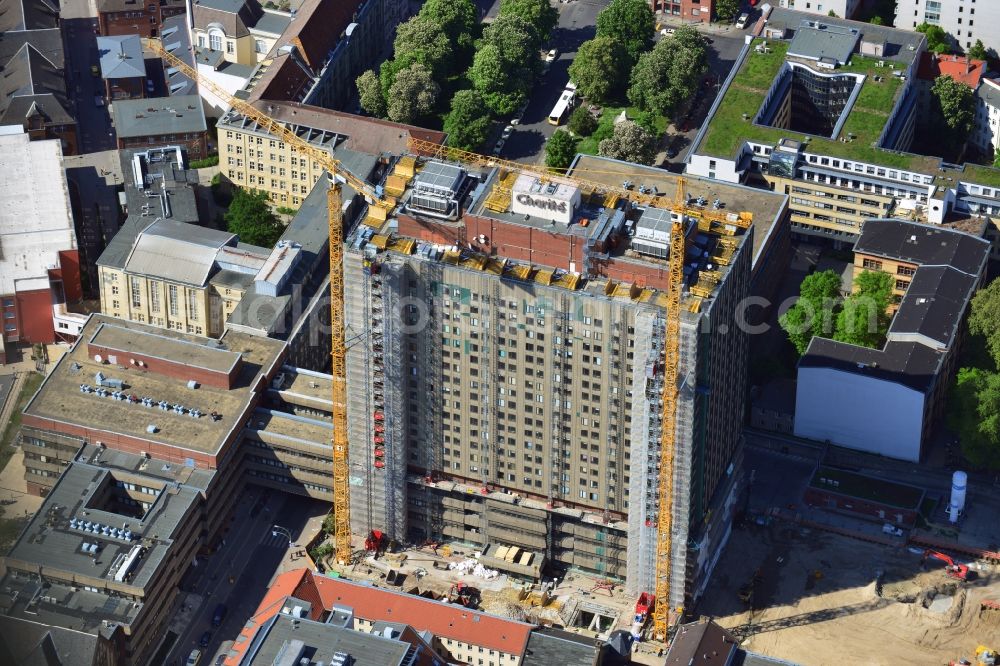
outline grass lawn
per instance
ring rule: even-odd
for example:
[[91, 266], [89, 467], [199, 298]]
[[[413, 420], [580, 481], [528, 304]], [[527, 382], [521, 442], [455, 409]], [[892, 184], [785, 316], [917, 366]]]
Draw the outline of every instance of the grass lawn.
[[[41, 384], [44, 378], [42, 374], [33, 372], [28, 375], [21, 392], [16, 398], [15, 406], [10, 420], [2, 434], [2, 440], [0, 440], [0, 469], [4, 468], [14, 452], [13, 444], [14, 438], [20, 427], [22, 414], [22, 410]], [[12, 395], [11, 399], [15, 399]]]
[[[770, 54], [751, 51], [726, 93], [702, 142], [700, 152], [728, 158], [747, 140], [773, 145], [783, 137], [809, 142], [818, 152], [835, 157], [877, 163], [885, 166], [929, 172], [935, 170], [938, 162], [936, 158], [887, 151], [874, 146], [883, 128], [903, 82], [891, 74], [893, 70], [877, 67], [878, 59], [854, 55], [849, 64], [837, 71], [866, 74], [866, 79], [840, 135], [845, 137], [852, 132], [856, 138], [847, 142], [797, 133], [753, 124], [753, 119], [760, 110], [767, 92], [785, 60], [788, 43], [770, 41]], [[1000, 178], [1000, 171], [993, 174], [976, 174], [986, 180]], [[883, 80], [874, 81], [877, 75]]]
[[[628, 118], [633, 119], [642, 113], [637, 107], [604, 107], [599, 118], [597, 128], [590, 136], [582, 138], [576, 152], [598, 156], [598, 148], [600, 140], [610, 137], [613, 131], [615, 119], [619, 116], [624, 108]], [[663, 136], [670, 122], [665, 116], [656, 115], [654, 121], [654, 126], [658, 136]]]
[[3, 517], [3, 510], [0, 508], [0, 554], [6, 555], [15, 542], [21, 531], [29, 521], [31, 517], [20, 516], [8, 518]]
[[[918, 509], [924, 493], [920, 488], [865, 476], [842, 470], [824, 467], [820, 467], [810, 483], [811, 487], [897, 507], [908, 509]], [[835, 487], [828, 483], [820, 483], [820, 478], [836, 481], [839, 485]]]

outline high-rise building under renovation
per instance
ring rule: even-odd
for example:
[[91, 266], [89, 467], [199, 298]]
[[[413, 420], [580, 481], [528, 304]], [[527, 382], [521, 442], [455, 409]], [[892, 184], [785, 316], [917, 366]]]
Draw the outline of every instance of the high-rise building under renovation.
[[[476, 172], [452, 163], [399, 159], [384, 187], [399, 203], [387, 222], [370, 219], [351, 234], [345, 259], [352, 523], [356, 534], [383, 528], [395, 539], [464, 541], [482, 552], [484, 564], [533, 578], [547, 562], [557, 569], [576, 567], [625, 580], [632, 591], [653, 589], [659, 473], [667, 268], [671, 211], [633, 206], [568, 184], [544, 183], [529, 175], [493, 169]], [[727, 211], [757, 210], [765, 222], [763, 243], [751, 240], [756, 229], [686, 220], [687, 253], [675, 462], [672, 606], [686, 605], [699, 592], [724, 541], [740, 489], [737, 457], [745, 395], [748, 335], [734, 322], [740, 302], [750, 294], [752, 256], [762, 253], [784, 211], [785, 196], [696, 179], [689, 183], [690, 196]], [[663, 174], [661, 191], [676, 188], [676, 178]], [[600, 159], [606, 167], [635, 166]]]

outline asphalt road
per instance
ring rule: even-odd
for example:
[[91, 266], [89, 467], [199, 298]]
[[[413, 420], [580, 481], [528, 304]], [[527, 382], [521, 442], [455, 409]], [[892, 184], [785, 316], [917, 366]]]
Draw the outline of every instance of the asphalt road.
[[543, 151], [545, 142], [557, 128], [547, 123], [547, 118], [569, 79], [568, 68], [581, 44], [594, 37], [596, 15], [608, 4], [609, 0], [572, 0], [565, 3], [560, 2], [554, 3], [559, 12], [559, 20], [548, 43], [543, 45], [543, 49], [557, 48], [560, 53], [556, 61], [552, 63], [548, 72], [540, 77], [530, 98], [528, 106], [521, 122], [506, 142], [501, 156], [507, 159], [530, 163], [536, 163]]
[[[184, 663], [191, 650], [197, 648], [203, 650], [202, 665], [214, 664], [218, 654], [227, 651], [266, 593], [272, 578], [283, 560], [290, 555], [288, 538], [279, 531], [278, 535], [272, 534], [272, 527], [277, 523], [296, 535], [313, 512], [306, 509], [318, 501], [271, 491], [263, 509], [253, 518], [250, 513], [262, 490], [251, 485], [242, 495], [234, 511], [224, 545], [188, 572], [182, 583], [182, 589], [194, 592], [202, 597], [202, 604], [188, 610], [179, 609], [176, 614], [186, 616], [187, 626], [177, 639], [165, 664]], [[212, 627], [213, 615], [219, 602], [227, 606], [226, 616], [220, 627]], [[200, 648], [199, 641], [205, 631], [212, 631], [208, 648]]]
[[98, 107], [94, 98], [103, 95], [103, 80], [91, 73], [91, 65], [99, 65], [95, 31], [97, 24], [97, 18], [74, 18], [62, 20], [66, 59], [66, 74], [69, 96], [75, 102], [81, 153], [89, 153], [115, 148], [115, 139], [106, 102]]

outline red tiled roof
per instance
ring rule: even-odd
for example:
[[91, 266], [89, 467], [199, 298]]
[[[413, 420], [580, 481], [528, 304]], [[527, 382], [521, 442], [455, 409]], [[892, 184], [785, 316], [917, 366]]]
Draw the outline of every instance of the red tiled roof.
[[261, 99], [296, 100], [303, 99], [314, 82], [312, 76], [295, 57], [288, 53], [283, 53], [274, 58], [250, 93], [249, 98], [251, 102]]
[[964, 83], [971, 88], [976, 89], [985, 73], [985, 61], [970, 59], [964, 56], [950, 55], [939, 55], [928, 52], [923, 52], [918, 67], [917, 76], [922, 79], [932, 81], [942, 75], [949, 76], [958, 82]]
[[[369, 117], [356, 115], [295, 102], [270, 101], [277, 98], [254, 97], [254, 106], [278, 121], [337, 133], [348, 138], [342, 145], [351, 150], [374, 155], [384, 152], [399, 154], [407, 152], [407, 141], [410, 137], [439, 144], [444, 142], [447, 135], [441, 132]], [[262, 98], [269, 101], [257, 101]]]
[[361, 4], [361, 0], [306, 0], [298, 10], [295, 18], [276, 44], [291, 43], [298, 47], [306, 63], [318, 74], [328, 53], [334, 48], [353, 19], [355, 13]]
[[337, 605], [352, 608], [356, 617], [374, 621], [381, 620], [408, 624], [421, 631], [425, 630], [439, 636], [510, 654], [522, 655], [533, 627], [532, 625], [470, 610], [463, 607], [332, 578], [317, 576], [311, 577], [327, 610]]
[[[322, 602], [315, 590], [314, 586], [308, 585], [302, 586], [303, 580], [310, 572], [306, 569], [297, 569], [278, 576], [259, 605], [257, 611], [248, 621], [242, 629], [239, 637], [230, 649], [236, 652], [236, 656], [225, 659], [224, 666], [236, 666], [249, 646], [259, 627], [281, 611], [284, 601], [288, 596], [293, 595], [311, 603], [310, 619], [318, 619], [323, 610]], [[311, 590], [315, 593], [311, 596], [298, 596], [297, 591], [303, 586], [303, 594], [307, 594]]]

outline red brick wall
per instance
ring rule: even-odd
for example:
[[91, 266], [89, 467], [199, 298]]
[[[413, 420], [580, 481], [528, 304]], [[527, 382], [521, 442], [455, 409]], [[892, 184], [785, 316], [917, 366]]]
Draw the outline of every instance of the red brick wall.
[[242, 365], [242, 359], [238, 359], [232, 370], [229, 374], [190, 366], [183, 363], [156, 358], [151, 358], [142, 354], [131, 351], [124, 351], [88, 342], [88, 355], [92, 358], [99, 353], [106, 359], [111, 355], [116, 356], [118, 365], [130, 365], [130, 359], [141, 361], [145, 364], [142, 369], [183, 381], [194, 380], [203, 385], [226, 389], [230, 389]]
[[107, 80], [105, 82], [105, 95], [107, 99], [113, 101], [119, 99], [123, 99], [144, 98], [146, 92], [145, 79], [140, 77], [133, 77], [131, 78], [122, 78]]
[[694, 21], [709, 22], [714, 12], [714, 0], [650, 0], [650, 5], [659, 18], [668, 16], [676, 19], [680, 19], [687, 23]]
[[207, 138], [206, 133], [200, 133], [194, 138], [183, 139], [179, 138], [170, 139], [171, 135], [156, 135], [144, 137], [118, 138], [117, 142], [119, 150], [130, 148], [148, 148], [157, 146], [178, 145], [185, 147], [189, 160], [201, 159], [207, 156]]
[[[467, 237], [483, 253], [501, 256], [517, 261], [569, 270], [572, 262], [576, 271], [583, 271], [583, 249], [586, 241], [581, 237], [556, 231], [557, 227], [552, 230], [534, 228], [466, 214]], [[474, 241], [480, 235], [486, 236], [486, 242], [482, 244]]]
[[[99, 12], [99, 29], [101, 34], [105, 36], [139, 34], [145, 37], [159, 36], [160, 25], [164, 19], [184, 12], [184, 6], [163, 7], [157, 2], [150, 5], [149, 1], [144, 4], [139, 0], [136, 4], [134, 9], [126, 12]], [[153, 6], [153, 12], [148, 8]]]
[[[902, 515], [902, 524], [909, 525], [915, 524], [917, 512], [912, 510], [903, 509], [861, 499], [842, 495], [815, 488], [807, 488], [804, 497], [805, 502], [810, 505], [822, 508], [833, 508], [837, 510], [855, 513], [889, 523], [897, 523], [897, 516]], [[879, 516], [879, 511], [884, 511], [884, 516]], [[833, 506], [828, 502], [833, 501]]]
[[55, 341], [51, 296], [50, 289], [17, 292], [15, 299], [20, 340], [35, 343], [51, 343]]
[[62, 278], [65, 297], [67, 302], [75, 302], [83, 298], [82, 290], [79, 253], [78, 250], [67, 250], [59, 252], [60, 273]]
[[[101, 442], [109, 448], [137, 455], [145, 451], [152, 457], [183, 465], [187, 458], [193, 459], [197, 468], [215, 469], [217, 458], [212, 454], [196, 452], [167, 444], [157, 443], [126, 435], [93, 429], [77, 425], [58, 422], [25, 413], [22, 420], [23, 424], [49, 431], [83, 438], [92, 443]], [[232, 442], [228, 442], [221, 449], [226, 451]], [[150, 423], [155, 422], [156, 414], [150, 416]], [[235, 432], [233, 438], [238, 437]]]
[[596, 272], [611, 279], [629, 284], [634, 283], [641, 287], [646, 287], [664, 290], [668, 289], [669, 281], [669, 274], [666, 266], [662, 266], [646, 264], [630, 263], [620, 260], [610, 259], [596, 267]]

